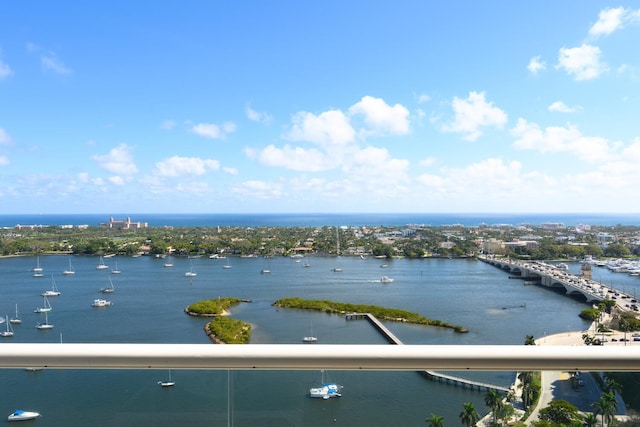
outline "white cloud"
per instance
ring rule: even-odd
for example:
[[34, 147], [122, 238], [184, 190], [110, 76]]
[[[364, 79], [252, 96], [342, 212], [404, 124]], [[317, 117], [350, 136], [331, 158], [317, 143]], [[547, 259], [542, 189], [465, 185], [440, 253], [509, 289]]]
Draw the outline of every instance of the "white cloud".
[[305, 141], [314, 143], [325, 146], [338, 146], [347, 144], [353, 142], [355, 137], [355, 132], [350, 123], [349, 118], [345, 116], [343, 112], [338, 110], [330, 110], [317, 116], [311, 113], [305, 112], [299, 112], [292, 117], [293, 124], [289, 132], [284, 135], [285, 138], [294, 141]]
[[576, 157], [589, 163], [593, 163], [602, 162], [613, 158], [613, 151], [617, 146], [611, 146], [606, 139], [599, 137], [589, 137], [582, 135], [578, 129], [570, 124], [565, 127], [549, 127], [542, 129], [538, 124], [529, 122], [520, 117], [515, 127], [510, 132], [517, 140], [512, 144], [515, 148], [523, 150], [535, 150], [543, 153], [550, 152], [568, 152]]
[[219, 170], [220, 166], [219, 162], [217, 160], [209, 159], [203, 159], [192, 157], [186, 157], [174, 156], [156, 163], [156, 175], [163, 176], [174, 177], [186, 175], [202, 175], [210, 171], [214, 171]]
[[326, 170], [335, 167], [327, 162], [324, 153], [317, 149], [306, 149], [298, 147], [292, 147], [285, 145], [282, 149], [273, 145], [269, 145], [260, 152], [258, 158], [261, 164], [273, 167], [284, 167], [291, 170], [316, 172]]
[[0, 145], [9, 145], [13, 143], [12, 139], [8, 133], [2, 128], [0, 128]]
[[4, 62], [0, 59], [0, 80], [1, 80], [13, 74], [13, 72], [8, 64]]
[[564, 102], [560, 101], [556, 101], [549, 105], [548, 110], [552, 112], [570, 113], [575, 112], [579, 110], [579, 108], [570, 107], [565, 104]]
[[588, 80], [596, 78], [608, 70], [608, 66], [600, 61], [601, 51], [599, 47], [586, 44], [581, 45], [583, 46], [571, 48], [561, 48], [558, 55], [558, 63], [557, 67], [565, 70], [568, 74], [573, 76], [577, 81]]
[[623, 27], [623, 20], [628, 12], [622, 7], [615, 8], [608, 8], [600, 11], [598, 20], [589, 30], [589, 35], [593, 36], [608, 35]]
[[546, 65], [544, 61], [542, 61], [540, 56], [536, 56], [536, 57], [531, 58], [527, 68], [532, 74], [537, 74], [538, 72], [546, 69]]
[[60, 60], [55, 52], [45, 49], [33, 43], [27, 43], [27, 51], [35, 53], [39, 56], [42, 68], [46, 71], [51, 71], [57, 74], [69, 74], [73, 71], [65, 65], [62, 60]]
[[417, 98], [418, 103], [420, 104], [428, 102], [432, 99], [431, 98], [428, 94], [419, 94]]
[[109, 182], [113, 184], [118, 186], [122, 186], [125, 185], [126, 181], [123, 177], [119, 176], [112, 176], [108, 178]]
[[160, 128], [164, 130], [169, 130], [173, 129], [176, 125], [176, 122], [173, 120], [165, 120], [160, 124]]
[[9, 165], [10, 163], [9, 159], [5, 156], [0, 156], [0, 167]]
[[259, 112], [255, 110], [254, 110], [249, 106], [247, 106], [245, 111], [248, 118], [252, 121], [268, 124], [272, 122], [272, 117], [268, 114], [263, 112]]
[[403, 106], [399, 104], [392, 106], [388, 105], [385, 101], [379, 98], [374, 98], [370, 96], [364, 96], [360, 101], [349, 108], [350, 115], [363, 115], [365, 123], [370, 127], [364, 131], [365, 133], [384, 134], [388, 133], [398, 135], [407, 134], [409, 131], [409, 111]]
[[96, 161], [102, 168], [112, 173], [119, 175], [131, 175], [137, 173], [138, 171], [132, 155], [131, 154], [131, 148], [125, 144], [120, 144], [120, 145], [110, 150], [109, 154], [103, 155], [96, 155], [91, 158]]
[[277, 199], [282, 197], [284, 193], [282, 183], [276, 182], [270, 182], [255, 180], [247, 181], [232, 187], [232, 192], [243, 197], [255, 197], [261, 199], [271, 199], [275, 198]]
[[234, 123], [231, 122], [227, 122], [220, 126], [215, 124], [201, 123], [196, 125], [191, 128], [192, 132], [204, 137], [212, 139], [224, 139], [229, 134], [235, 131], [236, 127]]
[[494, 107], [493, 103], [485, 101], [485, 93], [472, 91], [466, 100], [455, 97], [452, 103], [452, 107], [455, 114], [455, 118], [453, 122], [444, 125], [441, 129], [445, 132], [464, 133], [464, 140], [474, 141], [482, 135], [481, 127], [494, 127], [500, 129], [507, 123], [507, 114], [498, 107]]

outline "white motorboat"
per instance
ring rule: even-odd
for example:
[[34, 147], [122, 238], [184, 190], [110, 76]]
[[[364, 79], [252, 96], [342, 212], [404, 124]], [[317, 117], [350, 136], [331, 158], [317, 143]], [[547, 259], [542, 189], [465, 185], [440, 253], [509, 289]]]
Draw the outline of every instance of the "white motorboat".
[[61, 293], [58, 289], [52, 273], [51, 277], [52, 283], [52, 288], [49, 290], [44, 291], [41, 295], [45, 297], [57, 296], [61, 295]]
[[103, 299], [95, 299], [92, 304], [93, 307], [106, 307], [111, 305], [112, 304], [111, 301], [110, 301]]
[[382, 276], [380, 280], [381, 283], [393, 283], [394, 281], [395, 280], [387, 276]]
[[334, 397], [342, 397], [342, 386], [335, 383], [324, 383], [324, 371], [321, 371], [321, 385], [318, 387], [310, 388], [309, 393], [311, 398], [321, 398], [325, 400]]
[[29, 420], [34, 419], [40, 416], [40, 413], [32, 411], [16, 410], [8, 416], [8, 421], [18, 421]]

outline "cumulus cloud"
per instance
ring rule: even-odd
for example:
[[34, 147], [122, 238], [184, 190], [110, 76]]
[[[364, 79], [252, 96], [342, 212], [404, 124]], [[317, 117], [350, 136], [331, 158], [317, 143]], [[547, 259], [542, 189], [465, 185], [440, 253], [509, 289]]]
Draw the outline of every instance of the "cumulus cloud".
[[504, 111], [485, 100], [485, 93], [472, 91], [466, 99], [462, 99], [455, 97], [452, 103], [452, 107], [455, 115], [453, 122], [444, 125], [441, 129], [445, 132], [464, 133], [464, 139], [470, 141], [474, 141], [483, 134], [480, 128], [493, 127], [500, 129], [507, 123], [507, 115]]
[[191, 131], [201, 136], [212, 139], [224, 139], [228, 134], [233, 133], [236, 129], [235, 124], [231, 122], [227, 122], [221, 125], [217, 125], [212, 123], [202, 123], [195, 125], [191, 128]]
[[259, 153], [258, 158], [261, 164], [273, 167], [284, 167], [292, 170], [316, 172], [329, 169], [336, 166], [327, 162], [325, 154], [317, 149], [307, 149], [299, 147], [290, 147], [288, 144], [281, 148], [272, 145], [268, 145]]
[[131, 148], [125, 144], [120, 144], [120, 145], [110, 150], [109, 154], [103, 155], [96, 155], [92, 157], [102, 168], [112, 173], [119, 175], [132, 175], [138, 172], [138, 170], [131, 153]]
[[570, 107], [563, 102], [561, 101], [556, 101], [549, 105], [548, 110], [552, 112], [570, 113], [575, 112], [579, 110], [579, 108], [571, 107]]
[[409, 133], [409, 111], [404, 106], [397, 104], [390, 106], [382, 99], [369, 96], [364, 96], [360, 101], [349, 108], [350, 115], [360, 115], [364, 116], [364, 122], [368, 127], [364, 133], [401, 135]]
[[0, 128], [0, 145], [9, 145], [13, 143], [12, 139], [8, 133], [2, 128]]
[[527, 68], [532, 74], [537, 74], [538, 72], [546, 69], [546, 65], [544, 61], [542, 61], [540, 56], [536, 56], [536, 57], [531, 58]]
[[608, 8], [600, 11], [597, 22], [593, 24], [589, 30], [589, 35], [593, 36], [608, 35], [622, 28], [625, 20], [627, 20], [634, 14], [620, 6], [616, 8]]
[[289, 132], [284, 135], [285, 138], [294, 141], [303, 141], [310, 142], [324, 146], [338, 146], [347, 144], [353, 142], [355, 137], [355, 132], [350, 123], [349, 119], [342, 111], [336, 110], [330, 110], [317, 115], [307, 112], [299, 112], [292, 117], [293, 124]]
[[156, 163], [156, 174], [160, 176], [170, 177], [174, 177], [186, 175], [202, 175], [210, 171], [215, 171], [219, 169], [220, 165], [219, 161], [212, 159], [204, 159], [193, 157], [186, 157], [174, 156]]
[[553, 126], [542, 129], [537, 123], [529, 122], [521, 117], [511, 132], [516, 139], [513, 145], [515, 148], [523, 150], [535, 150], [543, 153], [548, 152], [567, 152], [586, 162], [593, 163], [601, 162], [612, 158], [612, 150], [617, 147], [610, 145], [606, 138], [585, 136], [574, 126], [569, 124], [565, 127]]
[[600, 60], [601, 52], [600, 47], [584, 44], [579, 47], [569, 48], [561, 48], [558, 55], [558, 64], [556, 67], [562, 69], [578, 81], [595, 79], [608, 70], [608, 66]]
[[271, 123], [272, 119], [272, 117], [268, 114], [263, 112], [259, 112], [253, 109], [249, 106], [247, 106], [245, 110], [246, 115], [249, 120], [262, 123], [267, 124]]
[[53, 51], [43, 48], [33, 43], [27, 43], [27, 50], [39, 56], [41, 65], [44, 70], [53, 72], [57, 74], [61, 74], [63, 75], [72, 73], [72, 70], [64, 64], [64, 62], [58, 58], [57, 54]]

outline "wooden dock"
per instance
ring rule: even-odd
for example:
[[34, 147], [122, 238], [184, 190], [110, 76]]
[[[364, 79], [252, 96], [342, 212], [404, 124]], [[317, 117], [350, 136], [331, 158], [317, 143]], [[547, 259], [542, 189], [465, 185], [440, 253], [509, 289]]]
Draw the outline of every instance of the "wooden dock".
[[[475, 381], [451, 375], [444, 374], [428, 370], [420, 371], [425, 377], [435, 381], [444, 382], [451, 384], [465, 386], [477, 390], [495, 390], [502, 393], [507, 393], [511, 390], [506, 387]], [[365, 319], [385, 337], [391, 344], [400, 345], [404, 345], [402, 341], [379, 321], [372, 313], [350, 313], [345, 315], [345, 320], [352, 320]]]

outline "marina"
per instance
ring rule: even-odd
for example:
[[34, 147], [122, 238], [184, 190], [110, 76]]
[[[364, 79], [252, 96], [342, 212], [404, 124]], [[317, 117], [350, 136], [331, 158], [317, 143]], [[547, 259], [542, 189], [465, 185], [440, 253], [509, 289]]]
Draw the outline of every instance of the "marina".
[[[589, 324], [578, 317], [579, 312], [590, 305], [540, 286], [525, 286], [495, 266], [469, 259], [387, 259], [387, 274], [395, 279], [392, 286], [380, 282], [379, 259], [354, 257], [309, 257], [309, 268], [286, 256], [269, 259], [270, 274], [259, 274], [265, 261], [260, 258], [232, 257], [233, 269], [224, 269], [227, 259], [173, 257], [174, 268], [165, 268], [166, 259], [150, 257], [118, 257], [119, 274], [116, 293], [111, 294], [113, 305], [105, 309], [91, 308], [97, 291], [109, 281], [110, 270], [96, 270], [97, 257], [73, 257], [74, 275], [62, 275], [69, 265], [67, 256], [42, 256], [41, 261], [64, 292], [52, 302], [55, 330], [48, 333], [33, 328], [38, 322], [45, 323], [45, 313], [25, 313], [20, 324], [14, 324], [12, 342], [59, 342], [62, 333], [66, 343], [210, 343], [202, 328], [206, 320], [185, 315], [183, 308], [199, 300], [231, 295], [253, 302], [231, 307], [231, 316], [253, 324], [250, 344], [300, 344], [313, 324], [313, 333], [324, 344], [385, 344], [389, 342], [367, 321], [348, 321], [342, 316], [309, 311], [278, 309], [271, 306], [275, 299], [294, 296], [400, 308], [469, 328], [469, 333], [457, 334], [448, 329], [385, 321], [379, 323], [404, 344], [522, 344], [526, 335], [540, 337], [565, 331], [584, 330]], [[67, 416], [59, 400], [79, 402], [78, 422], [101, 426], [153, 420], [155, 426], [175, 425], [178, 416], [194, 425], [226, 424], [230, 395], [234, 425], [278, 425], [323, 426], [333, 418], [356, 425], [421, 425], [430, 413], [437, 413], [449, 419], [457, 419], [462, 403], [471, 401], [481, 414], [486, 413], [482, 391], [450, 381], [446, 376], [508, 388], [514, 380], [514, 372], [439, 372], [440, 380], [430, 381], [415, 372], [339, 371], [330, 374], [344, 389], [342, 399], [310, 399], [308, 395], [315, 373], [307, 371], [173, 371], [181, 380], [170, 392], [157, 384], [168, 372], [153, 370], [40, 370], [8, 369], [0, 372], [4, 384], [13, 391], [1, 405], [8, 413], [18, 407], [30, 407], [45, 415], [37, 422], [43, 426]], [[0, 311], [12, 315], [18, 307], [42, 306], [42, 281], [32, 277], [29, 270], [36, 262], [35, 257], [0, 258]], [[638, 278], [594, 266], [594, 277], [601, 273], [604, 283], [614, 279], [614, 286], [632, 293], [640, 286]], [[264, 388], [281, 390], [276, 397], [257, 393]], [[64, 384], [64, 392], [53, 398], [47, 391]], [[198, 277], [183, 277], [193, 262]], [[580, 272], [580, 263], [569, 263], [569, 272]], [[339, 275], [332, 272], [338, 260], [343, 270]], [[526, 307], [516, 310], [502, 309], [525, 303]]]

